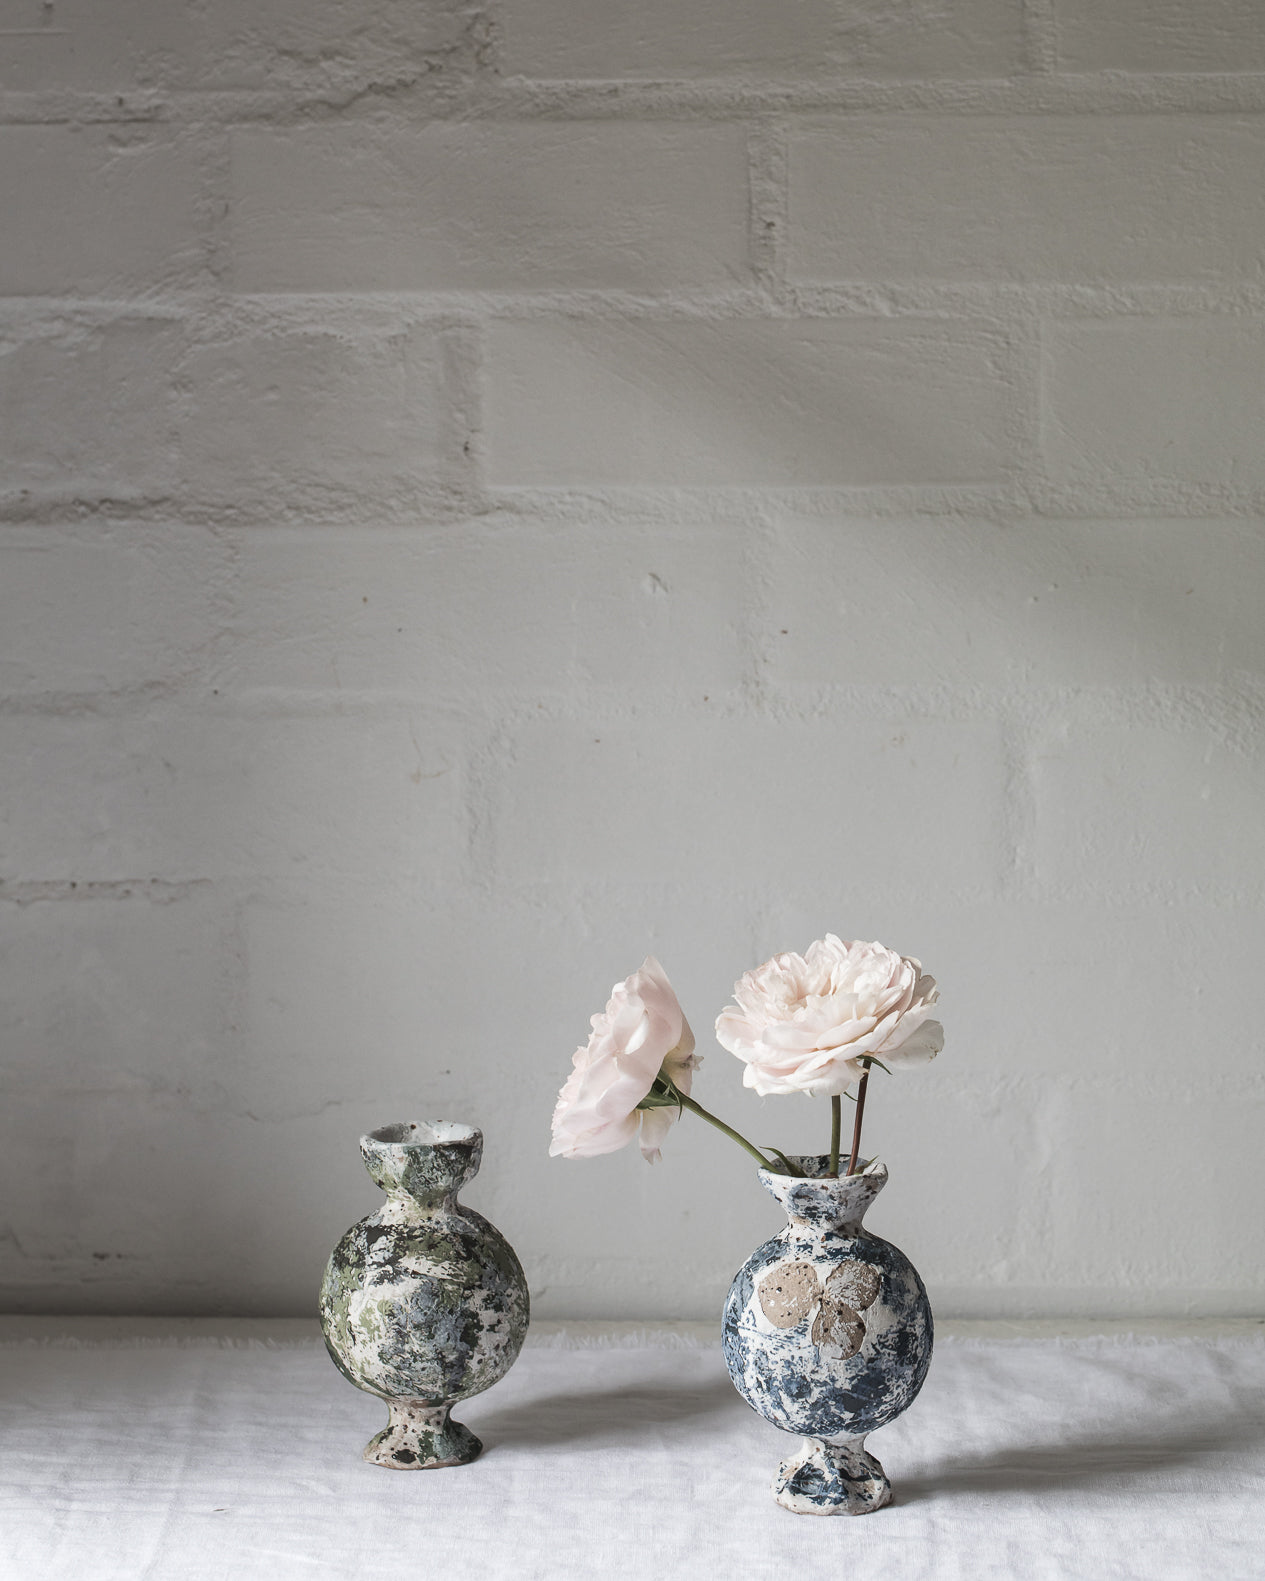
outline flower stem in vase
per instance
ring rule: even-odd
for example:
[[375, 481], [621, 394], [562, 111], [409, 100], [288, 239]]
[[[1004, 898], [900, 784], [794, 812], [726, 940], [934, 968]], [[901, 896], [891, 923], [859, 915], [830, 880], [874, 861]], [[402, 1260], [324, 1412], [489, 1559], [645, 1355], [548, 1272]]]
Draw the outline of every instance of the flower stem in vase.
[[859, 1170], [860, 1142], [865, 1101], [869, 1075], [868, 1064], [859, 1082], [856, 1100], [856, 1107], [848, 1175], [856, 1174]]
[[832, 1111], [832, 1123], [829, 1168], [829, 1178], [837, 1178], [839, 1169], [842, 1116], [842, 1101], [840, 1095], [836, 1094], [831, 1097]]
[[[759, 1165], [765, 1169], [771, 1168], [770, 1161], [751, 1143], [733, 1128], [712, 1114], [696, 1101], [672, 1084], [672, 1097], [681, 1107], [699, 1116], [736, 1142], [758, 1161]], [[798, 1175], [801, 1171], [793, 1169], [791, 1172]], [[790, 1162], [783, 1157], [784, 1164]]]

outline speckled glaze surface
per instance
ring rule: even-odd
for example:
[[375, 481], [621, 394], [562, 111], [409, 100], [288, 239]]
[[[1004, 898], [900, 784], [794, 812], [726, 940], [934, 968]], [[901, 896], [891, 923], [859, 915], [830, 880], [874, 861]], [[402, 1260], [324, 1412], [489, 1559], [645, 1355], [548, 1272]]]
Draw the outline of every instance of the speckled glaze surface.
[[509, 1243], [484, 1217], [458, 1203], [457, 1192], [477, 1174], [482, 1154], [482, 1134], [453, 1122], [412, 1122], [383, 1127], [360, 1139], [361, 1153], [370, 1176], [388, 1195], [383, 1207], [348, 1230], [330, 1255], [321, 1289], [320, 1316], [327, 1347], [340, 1372], [358, 1387], [388, 1402], [389, 1424], [365, 1449], [364, 1459], [392, 1469], [422, 1469], [461, 1464], [475, 1459], [483, 1446], [474, 1434], [448, 1417], [452, 1404], [487, 1389], [507, 1372], [522, 1347], [529, 1321], [529, 1297], [524, 1273]]
[[723, 1340], [726, 1362], [736, 1389], [758, 1414], [785, 1431], [805, 1435], [801, 1449], [782, 1463], [772, 1485], [778, 1502], [794, 1512], [826, 1515], [867, 1513], [890, 1503], [891, 1489], [880, 1463], [864, 1449], [864, 1437], [902, 1414], [920, 1390], [931, 1360], [934, 1327], [923, 1283], [903, 1252], [863, 1229], [864, 1215], [888, 1179], [885, 1166], [873, 1163], [852, 1177], [825, 1178], [829, 1160], [823, 1155], [793, 1159], [809, 1179], [759, 1170], [760, 1181], [788, 1212], [788, 1226], [755, 1251], [733, 1281], [724, 1309]]

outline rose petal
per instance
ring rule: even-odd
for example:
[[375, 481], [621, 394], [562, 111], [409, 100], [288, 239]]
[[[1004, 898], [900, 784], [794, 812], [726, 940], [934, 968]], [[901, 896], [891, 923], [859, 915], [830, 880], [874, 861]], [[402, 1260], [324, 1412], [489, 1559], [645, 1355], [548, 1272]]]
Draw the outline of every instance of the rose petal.
[[572, 1072], [560, 1092], [553, 1116], [551, 1156], [584, 1157], [612, 1151], [630, 1142], [651, 1115], [665, 1115], [665, 1121], [651, 1123], [648, 1157], [655, 1156], [675, 1110], [637, 1111], [637, 1105], [645, 1098], [666, 1061], [683, 1092], [688, 1092], [694, 1064], [694, 1037], [663, 969], [653, 957], [647, 957], [641, 968], [613, 988], [605, 1011], [591, 1018], [592, 1032], [587, 1046], [575, 1051]]
[[943, 1049], [944, 1034], [941, 1022], [929, 1020], [925, 1022], [894, 1050], [887, 1051], [883, 1056], [886, 1062], [895, 1066], [903, 1064], [927, 1063]]
[[830, 933], [811, 944], [802, 956], [783, 952], [743, 976], [734, 987], [735, 1003], [722, 1011], [716, 1022], [717, 1041], [745, 1063], [744, 1084], [763, 1095], [798, 1091], [837, 1094], [853, 1084], [863, 1071], [857, 1057], [910, 1049], [909, 1060], [932, 1057], [934, 1037], [919, 1034], [938, 995], [934, 979], [924, 975], [916, 957], [903, 957], [876, 941], [846, 941]]
[[679, 1113], [675, 1108], [662, 1107], [641, 1112], [639, 1144], [644, 1158], [651, 1163], [659, 1162], [661, 1158], [660, 1149]]

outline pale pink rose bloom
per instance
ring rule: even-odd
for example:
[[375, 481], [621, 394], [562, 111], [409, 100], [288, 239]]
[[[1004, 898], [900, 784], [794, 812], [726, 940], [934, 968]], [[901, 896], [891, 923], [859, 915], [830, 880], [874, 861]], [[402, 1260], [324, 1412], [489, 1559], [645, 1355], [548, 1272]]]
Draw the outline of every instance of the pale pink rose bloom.
[[715, 1022], [720, 1044], [745, 1062], [744, 1084], [763, 1095], [800, 1092], [815, 1096], [840, 1094], [865, 1073], [859, 1057], [870, 1054], [889, 1066], [930, 1060], [943, 1047], [943, 1028], [927, 1018], [939, 995], [933, 978], [923, 975], [917, 959], [903, 957], [876, 942], [844, 941], [832, 934], [811, 944], [803, 956], [792, 952], [780, 954], [743, 976], [735, 986], [736, 1005], [727, 1006]]
[[553, 1118], [550, 1155], [579, 1158], [615, 1151], [640, 1134], [641, 1151], [649, 1163], [660, 1159], [660, 1147], [679, 1111], [675, 1106], [638, 1110], [636, 1106], [646, 1097], [661, 1069], [687, 1095], [696, 1063], [694, 1037], [666, 975], [657, 960], [648, 956], [640, 969], [614, 987], [605, 1012], [592, 1016], [590, 1042], [574, 1054], [572, 1073], [561, 1090]]

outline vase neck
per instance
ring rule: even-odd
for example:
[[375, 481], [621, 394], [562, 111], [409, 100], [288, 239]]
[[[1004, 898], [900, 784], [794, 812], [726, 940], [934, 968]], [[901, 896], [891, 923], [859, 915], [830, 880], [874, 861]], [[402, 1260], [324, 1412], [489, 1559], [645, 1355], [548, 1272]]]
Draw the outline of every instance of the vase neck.
[[[863, 1164], [860, 1173], [828, 1177], [828, 1155], [795, 1156], [791, 1161], [804, 1171], [803, 1179], [762, 1169], [758, 1172], [762, 1183], [786, 1210], [792, 1235], [813, 1237], [830, 1232], [852, 1237], [862, 1233], [864, 1216], [887, 1180], [887, 1169], [882, 1163]], [[848, 1168], [846, 1158], [840, 1168]]]
[[402, 1211], [437, 1211], [455, 1206], [457, 1192], [477, 1174], [481, 1162], [482, 1134], [473, 1128], [453, 1122], [411, 1122], [382, 1127], [360, 1139], [361, 1154], [369, 1175]]

